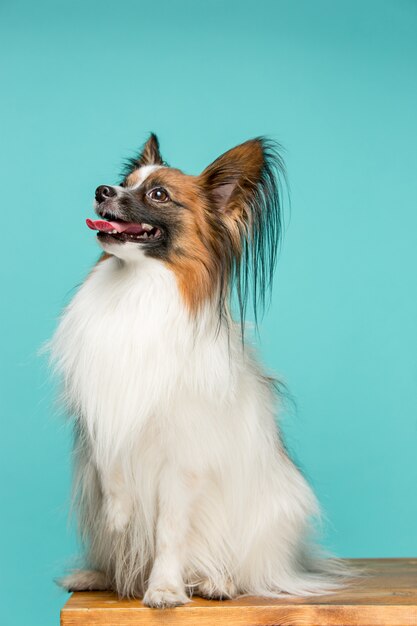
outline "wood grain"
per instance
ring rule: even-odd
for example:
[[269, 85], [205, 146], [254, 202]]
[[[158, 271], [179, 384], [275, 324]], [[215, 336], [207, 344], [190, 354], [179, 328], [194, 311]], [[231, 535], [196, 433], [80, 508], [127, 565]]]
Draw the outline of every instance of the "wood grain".
[[336, 594], [311, 598], [292, 598], [270, 599], [255, 597], [247, 597], [225, 601], [209, 601], [196, 597], [186, 606], [162, 610], [145, 608], [140, 600], [120, 600], [111, 592], [79, 592], [72, 595], [61, 611], [61, 626], [142, 626], [176, 625], [187, 626], [195, 625], [208, 626], [315, 626], [345, 625], [366, 626], [392, 625], [399, 626], [417, 626], [417, 559], [356, 559], [348, 561], [366, 572], [365, 576], [356, 580], [346, 589]]

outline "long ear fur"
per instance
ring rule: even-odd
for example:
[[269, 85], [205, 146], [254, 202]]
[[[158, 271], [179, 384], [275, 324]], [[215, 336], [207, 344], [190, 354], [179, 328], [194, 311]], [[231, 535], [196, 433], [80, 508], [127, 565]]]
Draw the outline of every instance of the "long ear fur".
[[254, 315], [257, 323], [259, 309], [263, 312], [270, 294], [282, 231], [281, 181], [286, 182], [285, 166], [279, 153], [280, 145], [263, 137], [259, 137], [242, 144], [226, 152], [205, 169], [199, 177], [210, 199], [210, 208], [217, 213], [217, 218], [222, 221], [229, 240], [224, 252], [227, 256], [224, 280], [235, 286], [239, 305], [242, 328], [244, 322], [248, 300], [252, 294]]
[[126, 162], [125, 167], [123, 172], [123, 176], [128, 176], [131, 172], [140, 167], [147, 165], [163, 165], [164, 161], [160, 153], [158, 137], [154, 133], [150, 133], [149, 137], [142, 147], [138, 156], [130, 159]]

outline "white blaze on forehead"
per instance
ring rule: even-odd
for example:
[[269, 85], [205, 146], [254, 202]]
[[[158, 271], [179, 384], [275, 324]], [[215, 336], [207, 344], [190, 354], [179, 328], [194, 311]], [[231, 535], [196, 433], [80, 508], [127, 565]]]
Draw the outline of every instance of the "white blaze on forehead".
[[146, 179], [152, 172], [163, 167], [164, 166], [158, 165], [147, 165], [139, 168], [133, 173], [129, 176], [134, 176], [135, 180], [133, 185], [129, 185], [128, 188], [133, 189], [139, 187]]

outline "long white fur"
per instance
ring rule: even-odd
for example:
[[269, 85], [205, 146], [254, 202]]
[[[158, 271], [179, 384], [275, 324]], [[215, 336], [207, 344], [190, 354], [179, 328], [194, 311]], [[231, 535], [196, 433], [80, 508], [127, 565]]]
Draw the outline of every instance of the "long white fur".
[[[179, 294], [175, 276], [161, 261], [147, 257], [135, 243], [109, 245], [108, 250], [113, 256], [97, 264], [64, 313], [52, 343], [52, 357], [63, 378], [67, 407], [76, 418], [76, 488], [81, 528], [86, 545], [86, 566], [97, 571], [97, 586], [103, 589], [103, 578], [122, 596], [143, 596], [149, 606], [168, 606], [186, 602], [191, 591], [223, 597], [244, 593], [263, 595], [322, 593], [334, 588], [334, 580], [323, 573], [327, 567], [312, 556], [307, 540], [310, 517], [319, 513], [314, 495], [281, 444], [275, 420], [275, 398], [268, 381], [248, 347], [242, 347], [239, 329], [230, 323], [219, 326], [218, 308], [208, 303], [197, 316], [191, 316]], [[76, 573], [64, 583], [70, 588], [94, 587], [94, 571]]]

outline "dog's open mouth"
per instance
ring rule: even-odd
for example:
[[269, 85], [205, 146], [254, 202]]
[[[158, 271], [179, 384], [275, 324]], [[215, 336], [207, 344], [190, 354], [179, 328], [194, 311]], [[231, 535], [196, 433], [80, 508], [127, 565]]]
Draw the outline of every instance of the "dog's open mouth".
[[162, 234], [160, 228], [145, 223], [127, 222], [119, 220], [108, 220], [101, 219], [95, 220], [87, 219], [86, 224], [90, 229], [98, 231], [98, 236], [109, 236], [121, 241], [129, 241], [134, 242], [147, 243], [161, 238]]

